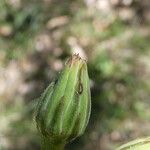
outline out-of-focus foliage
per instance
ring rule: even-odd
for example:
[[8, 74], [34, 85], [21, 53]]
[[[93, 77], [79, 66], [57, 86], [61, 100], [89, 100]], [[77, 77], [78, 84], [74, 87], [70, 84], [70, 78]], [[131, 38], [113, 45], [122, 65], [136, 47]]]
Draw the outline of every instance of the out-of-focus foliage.
[[64, 63], [68, 56], [74, 53], [78, 53], [84, 58], [88, 60], [89, 75], [91, 80], [92, 102], [92, 113], [89, 125], [85, 134], [74, 142], [68, 145], [67, 149], [77, 150], [90, 150], [94, 148], [97, 150], [102, 149], [112, 150], [122, 143], [138, 137], [149, 135], [150, 125], [150, 103], [149, 99], [150, 84], [149, 80], [150, 74], [150, 51], [149, 6], [149, 0], [73, 0], [62, 1], [58, 0], [1, 0], [0, 5], [0, 149], [11, 150], [39, 149], [39, 137], [36, 131], [35, 124], [33, 124], [34, 108], [40, 95], [44, 89], [54, 78], [62, 68]]

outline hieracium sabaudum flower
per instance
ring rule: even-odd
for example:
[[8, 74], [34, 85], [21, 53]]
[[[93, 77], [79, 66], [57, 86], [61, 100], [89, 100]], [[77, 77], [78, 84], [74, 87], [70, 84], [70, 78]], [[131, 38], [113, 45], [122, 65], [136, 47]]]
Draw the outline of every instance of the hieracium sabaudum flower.
[[56, 149], [58, 150], [64, 148], [65, 144], [79, 136], [83, 134], [88, 123], [90, 114], [91, 106], [91, 101], [89, 81], [88, 73], [87, 68], [86, 61], [80, 58], [81, 57], [77, 54], [71, 56], [66, 63], [64, 68], [61, 73], [60, 73], [56, 82], [50, 84], [46, 89], [40, 98], [36, 113], [36, 121], [37, 127], [43, 141], [43, 149], [48, 149], [52, 150]]

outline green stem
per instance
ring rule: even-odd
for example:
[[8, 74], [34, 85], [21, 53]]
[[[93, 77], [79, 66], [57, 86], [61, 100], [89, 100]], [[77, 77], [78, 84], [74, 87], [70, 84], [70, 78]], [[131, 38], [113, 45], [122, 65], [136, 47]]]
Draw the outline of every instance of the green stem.
[[43, 137], [42, 139], [42, 143], [41, 146], [42, 150], [64, 150], [65, 144], [65, 142], [57, 142], [57, 143], [49, 139]]

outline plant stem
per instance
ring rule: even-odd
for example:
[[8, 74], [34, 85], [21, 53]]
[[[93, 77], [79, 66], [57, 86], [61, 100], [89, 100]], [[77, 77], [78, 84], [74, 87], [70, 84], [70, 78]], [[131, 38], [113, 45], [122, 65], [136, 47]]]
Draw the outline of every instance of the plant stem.
[[42, 148], [41, 146], [42, 150], [64, 150], [65, 144], [65, 142], [57, 142], [57, 143], [53, 141], [48, 138], [44, 138], [43, 136], [42, 141], [42, 145], [41, 143]]

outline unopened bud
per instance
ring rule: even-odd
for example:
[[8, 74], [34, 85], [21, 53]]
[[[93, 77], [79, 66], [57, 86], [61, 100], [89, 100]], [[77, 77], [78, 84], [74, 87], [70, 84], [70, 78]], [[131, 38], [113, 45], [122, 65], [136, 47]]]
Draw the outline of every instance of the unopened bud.
[[66, 143], [70, 141], [83, 134], [88, 123], [90, 114], [91, 106], [91, 99], [90, 92], [89, 79], [87, 69], [86, 61], [80, 58], [79, 55], [74, 55], [68, 59], [64, 68], [60, 74], [56, 82], [55, 83], [51, 83], [44, 92], [41, 97], [37, 108], [36, 119], [37, 128], [42, 135], [44, 137], [48, 137], [48, 138], [53, 140], [54, 141], [65, 141]]

